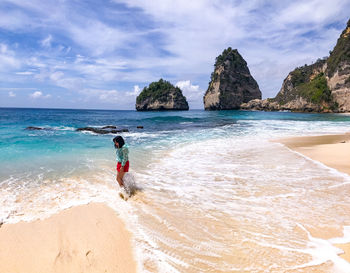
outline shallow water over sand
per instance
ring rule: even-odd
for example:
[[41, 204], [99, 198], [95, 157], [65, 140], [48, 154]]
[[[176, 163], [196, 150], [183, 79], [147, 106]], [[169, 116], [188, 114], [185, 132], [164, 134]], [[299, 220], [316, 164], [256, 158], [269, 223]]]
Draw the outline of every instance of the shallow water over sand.
[[138, 175], [137, 179], [144, 182], [144, 191], [133, 198], [133, 211], [138, 217], [137, 242], [144, 250], [144, 266], [147, 271], [179, 272], [348, 272], [350, 264], [345, 263], [336, 255], [339, 251], [327, 239], [342, 236], [344, 226], [350, 225], [349, 177], [328, 169], [297, 154], [278, 144], [262, 140], [258, 143], [253, 139], [240, 140], [228, 138], [221, 142], [207, 141], [183, 146], [169, 152], [160, 160], [150, 165], [148, 170]]

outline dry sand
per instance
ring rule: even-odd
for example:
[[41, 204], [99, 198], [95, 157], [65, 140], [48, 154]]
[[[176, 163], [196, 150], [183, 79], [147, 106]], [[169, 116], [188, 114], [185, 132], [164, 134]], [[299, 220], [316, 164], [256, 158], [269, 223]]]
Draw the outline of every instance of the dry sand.
[[[279, 142], [285, 145], [291, 149], [296, 151], [312, 159], [320, 162], [339, 171], [346, 173], [350, 175], [350, 133], [342, 135], [326, 135], [322, 136], [300, 137], [296, 137], [277, 140]], [[350, 243], [348, 244], [337, 244], [336, 247], [340, 248], [345, 252], [339, 256], [350, 262]]]
[[61, 272], [67, 273], [88, 272], [136, 272], [136, 263], [134, 259], [131, 245], [130, 234], [112, 209], [103, 204], [96, 203], [74, 207], [63, 211], [46, 219], [29, 222], [22, 222], [15, 224], [5, 224], [0, 227], [0, 273], [12, 272], [42, 273]]
[[350, 175], [350, 134], [349, 133], [342, 135], [326, 135], [322, 136], [300, 137], [296, 137], [278, 140], [281, 143], [285, 145], [291, 149], [296, 151], [314, 160], [321, 162], [326, 165], [333, 168]]

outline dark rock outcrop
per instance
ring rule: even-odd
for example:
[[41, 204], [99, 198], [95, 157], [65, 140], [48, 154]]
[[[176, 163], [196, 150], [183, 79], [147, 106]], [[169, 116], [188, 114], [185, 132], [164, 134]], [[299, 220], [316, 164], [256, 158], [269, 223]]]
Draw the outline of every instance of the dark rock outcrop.
[[153, 111], [176, 110], [189, 110], [189, 107], [186, 98], [184, 97], [180, 88], [176, 87], [169, 82], [161, 79], [157, 82], [152, 82], [149, 86], [144, 88], [143, 90], [136, 99], [136, 111]]
[[290, 72], [283, 82], [281, 89], [275, 98], [271, 99], [256, 101], [252, 101], [241, 105], [241, 109], [250, 110], [278, 111], [283, 110], [306, 112], [350, 112], [350, 19], [346, 28], [342, 33], [329, 57], [317, 60], [313, 65], [306, 65], [297, 68]]
[[113, 125], [108, 125], [101, 128], [102, 129], [117, 129], [117, 127]]
[[114, 134], [124, 132], [129, 132], [129, 130], [127, 129], [110, 129], [113, 128], [111, 127], [116, 128], [115, 126], [106, 126], [101, 128], [91, 127], [87, 127], [77, 128], [76, 131], [87, 131], [92, 132], [98, 134]]
[[31, 131], [38, 130], [52, 130], [52, 128], [37, 127], [33, 126], [29, 126], [24, 129], [26, 130], [33, 130]]
[[261, 99], [261, 92], [257, 83], [251, 75], [246, 62], [235, 48], [233, 51], [230, 47], [224, 50], [223, 53], [216, 58], [215, 67], [214, 71], [211, 75], [211, 80], [208, 88], [203, 98], [205, 110], [221, 110], [238, 109], [242, 103], [245, 103], [253, 99]]

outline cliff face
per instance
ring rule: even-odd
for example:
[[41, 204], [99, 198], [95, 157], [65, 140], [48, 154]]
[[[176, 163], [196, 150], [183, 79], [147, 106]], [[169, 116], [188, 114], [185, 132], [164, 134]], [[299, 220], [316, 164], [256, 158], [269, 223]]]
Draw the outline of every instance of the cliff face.
[[332, 93], [327, 83], [326, 68], [326, 59], [323, 60], [319, 60], [314, 64], [297, 68], [291, 72], [289, 74], [283, 83], [281, 89], [277, 95], [272, 101], [278, 102], [279, 110], [286, 110], [306, 112], [329, 112], [337, 110], [337, 104], [333, 101]]
[[181, 90], [177, 87], [173, 86], [170, 82], [161, 79], [157, 82], [152, 82], [149, 87], [145, 87], [136, 99], [136, 111], [151, 111], [174, 110], [189, 110], [189, 107], [185, 97], [183, 95]]
[[306, 65], [302, 67], [297, 68], [288, 74], [288, 75], [284, 80], [281, 88], [275, 99], [279, 104], [285, 104], [293, 100], [300, 99], [298, 98], [308, 95], [301, 93], [301, 87], [306, 83], [310, 82], [310, 80], [315, 78], [319, 74], [323, 81], [325, 78], [324, 74], [324, 68], [325, 60], [318, 60], [316, 63], [308, 66]]
[[339, 112], [350, 112], [350, 20], [349, 20], [345, 29], [342, 33], [338, 40], [336, 45], [327, 60], [327, 65], [326, 72], [327, 76], [328, 84], [332, 92], [333, 99], [337, 104]]
[[342, 33], [329, 57], [322, 60], [319, 59], [316, 63], [297, 68], [288, 74], [284, 81], [280, 90], [275, 98], [261, 101], [257, 100], [247, 103], [241, 105], [241, 109], [274, 111], [285, 110], [307, 112], [350, 112], [350, 19], [346, 28]]
[[211, 80], [208, 88], [203, 98], [205, 110], [219, 110], [238, 109], [242, 103], [258, 98], [261, 99], [261, 92], [257, 83], [251, 75], [246, 62], [235, 48], [235, 50], [228, 48], [223, 51], [223, 53], [216, 58], [215, 67], [214, 71], [211, 76]]

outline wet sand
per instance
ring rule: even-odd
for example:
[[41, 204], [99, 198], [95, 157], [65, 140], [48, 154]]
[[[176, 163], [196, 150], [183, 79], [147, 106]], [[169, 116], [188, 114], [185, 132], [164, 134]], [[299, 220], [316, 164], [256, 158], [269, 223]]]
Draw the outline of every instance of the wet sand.
[[[300, 137], [296, 137], [277, 140], [279, 142], [285, 145], [289, 148], [298, 152], [312, 159], [320, 162], [330, 167], [338, 170], [338, 171], [346, 173], [350, 175], [350, 132], [342, 135], [326, 135], [320, 136]], [[345, 252], [339, 256], [350, 262], [350, 243], [346, 244], [336, 244], [335, 246], [343, 250]]]
[[134, 259], [131, 244], [130, 235], [114, 211], [105, 205], [96, 203], [74, 207], [63, 211], [46, 219], [29, 222], [22, 222], [14, 224], [5, 224], [0, 227], [0, 272], [25, 272], [29, 273], [72, 272], [136, 272], [136, 263]]

